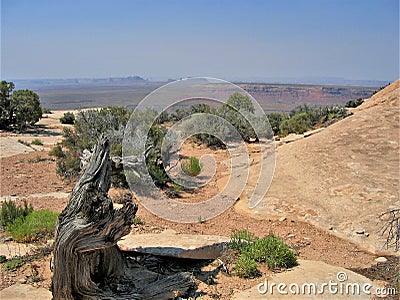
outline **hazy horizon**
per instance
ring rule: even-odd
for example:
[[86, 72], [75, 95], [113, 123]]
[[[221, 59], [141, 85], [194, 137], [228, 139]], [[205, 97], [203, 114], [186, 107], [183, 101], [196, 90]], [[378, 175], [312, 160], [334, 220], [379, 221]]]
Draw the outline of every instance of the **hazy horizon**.
[[231, 81], [268, 82], [316, 80], [381, 81], [389, 82], [399, 78], [399, 4], [397, 0], [339, 0], [331, 1], [309, 0], [296, 1], [282, 0], [236, 2], [203, 0], [199, 1], [133, 1], [119, 0], [111, 3], [107, 1], [43, 1], [3, 0], [1, 5], [1, 78], [6, 80], [92, 78], [124, 77], [137, 75], [150, 80], [162, 80], [192, 77], [214, 77]]

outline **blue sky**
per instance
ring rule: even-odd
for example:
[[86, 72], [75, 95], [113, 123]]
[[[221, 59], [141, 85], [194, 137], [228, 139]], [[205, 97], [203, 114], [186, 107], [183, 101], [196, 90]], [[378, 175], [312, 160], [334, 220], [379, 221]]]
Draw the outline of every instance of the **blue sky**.
[[176, 78], [190, 76], [207, 76], [227, 79], [335, 77], [343, 77], [349, 79], [393, 80], [399, 77], [399, 0], [294, 0], [234, 1], [203, 0], [191, 1], [147, 0], [117, 1], [3, 0], [1, 7], [1, 79], [108, 77], [138, 75], [148, 78]]

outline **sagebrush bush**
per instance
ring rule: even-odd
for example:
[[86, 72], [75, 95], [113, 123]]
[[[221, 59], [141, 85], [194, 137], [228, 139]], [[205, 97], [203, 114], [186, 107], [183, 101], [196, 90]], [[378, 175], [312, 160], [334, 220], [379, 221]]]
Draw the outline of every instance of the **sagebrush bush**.
[[56, 157], [57, 158], [63, 158], [65, 155], [60, 144], [55, 145], [49, 152], [49, 155], [52, 156]]
[[71, 112], [67, 112], [63, 114], [63, 115], [60, 119], [60, 123], [63, 124], [74, 124], [75, 120], [75, 115]]
[[19, 218], [23, 218], [33, 211], [33, 207], [30, 205], [28, 205], [26, 200], [24, 200], [23, 206], [16, 206], [14, 202], [10, 200], [2, 203], [1, 209], [0, 220], [0, 225], [4, 227], [10, 224]]
[[53, 235], [58, 214], [52, 211], [48, 210], [40, 210], [36, 211], [33, 211], [25, 217], [20, 217], [16, 219], [11, 223], [7, 225], [6, 230], [12, 236], [15, 241], [20, 242], [30, 242], [38, 239], [47, 237]]

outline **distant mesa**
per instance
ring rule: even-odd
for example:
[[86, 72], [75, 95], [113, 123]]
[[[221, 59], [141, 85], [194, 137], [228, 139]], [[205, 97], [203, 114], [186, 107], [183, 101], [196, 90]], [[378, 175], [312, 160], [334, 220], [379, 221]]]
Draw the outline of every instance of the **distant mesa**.
[[118, 82], [122, 83], [137, 82], [141, 82], [148, 81], [137, 75], [133, 75], [135, 76], [131, 76], [120, 78], [109, 78], [109, 82], [118, 83]]

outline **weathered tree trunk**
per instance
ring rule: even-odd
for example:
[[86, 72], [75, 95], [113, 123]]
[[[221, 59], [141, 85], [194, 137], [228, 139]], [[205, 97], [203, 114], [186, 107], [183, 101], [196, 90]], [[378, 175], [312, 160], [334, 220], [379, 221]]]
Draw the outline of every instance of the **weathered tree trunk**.
[[101, 140], [95, 149], [91, 159], [82, 176], [72, 191], [69, 203], [59, 216], [55, 236], [52, 290], [54, 299], [165, 299], [173, 297], [173, 292], [184, 294], [193, 286], [193, 282], [188, 274], [180, 273], [164, 277], [141, 266], [135, 265], [126, 259], [116, 246], [117, 240], [128, 233], [138, 207], [131, 202], [125, 203], [121, 209], [114, 211], [112, 202], [107, 193], [110, 187], [110, 170], [109, 144], [107, 140]]

